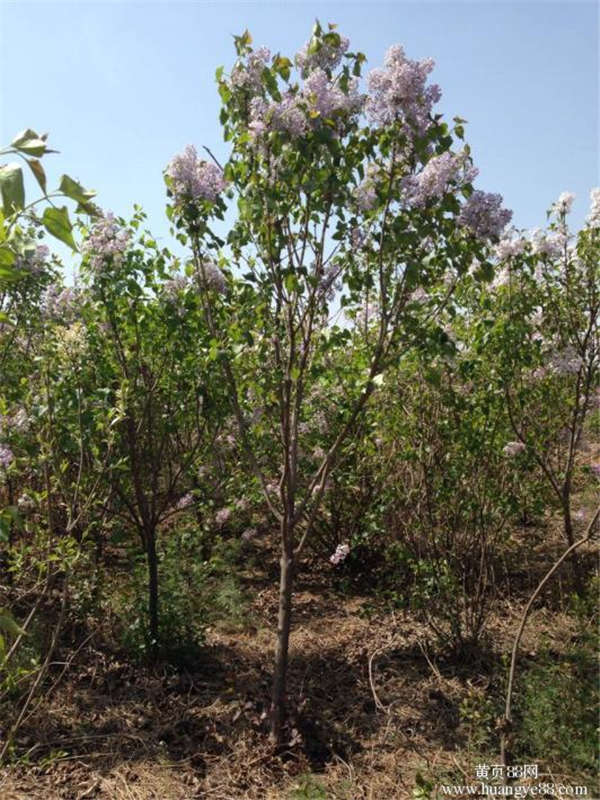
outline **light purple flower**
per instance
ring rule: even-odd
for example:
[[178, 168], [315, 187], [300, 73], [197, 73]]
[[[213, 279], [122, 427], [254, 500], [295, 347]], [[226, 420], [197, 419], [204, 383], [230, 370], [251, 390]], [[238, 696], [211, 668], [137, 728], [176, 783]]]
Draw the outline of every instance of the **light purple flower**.
[[42, 307], [45, 314], [52, 319], [63, 322], [66, 324], [73, 320], [77, 314], [77, 306], [78, 294], [74, 288], [70, 287], [63, 287], [53, 284], [45, 291], [42, 303]]
[[561, 256], [564, 250], [566, 240], [564, 234], [555, 232], [547, 233], [539, 228], [531, 230], [531, 244], [533, 253], [552, 258], [557, 258]]
[[220, 528], [227, 523], [231, 516], [231, 508], [225, 507], [216, 512], [215, 521]]
[[5, 444], [0, 444], [0, 466], [6, 469], [11, 464], [14, 459], [13, 453], [9, 446]]
[[497, 244], [494, 251], [497, 258], [502, 261], [512, 258], [521, 254], [525, 251], [527, 243], [525, 239], [521, 237], [512, 235], [511, 231], [509, 235], [505, 235]]
[[242, 540], [247, 542], [248, 541], [249, 541], [256, 536], [257, 532], [256, 528], [255, 528], [250, 527], [245, 529], [241, 535]]
[[571, 345], [562, 350], [554, 353], [549, 357], [548, 366], [556, 373], [562, 375], [576, 375], [584, 365], [583, 359], [575, 350]]
[[354, 79], [350, 81], [347, 94], [331, 80], [323, 69], [314, 69], [307, 78], [302, 88], [300, 96], [304, 99], [310, 111], [315, 112], [322, 118], [330, 119], [338, 115], [347, 113], [354, 114], [361, 112], [364, 99], [358, 92], [358, 81]]
[[177, 205], [181, 205], [190, 201], [207, 200], [214, 203], [226, 186], [222, 170], [215, 164], [200, 160], [194, 145], [188, 145], [181, 154], [176, 155], [168, 165], [166, 173], [172, 182], [171, 188]]
[[476, 178], [478, 171], [475, 167], [469, 166], [467, 154], [463, 151], [459, 153], [446, 152], [429, 160], [421, 172], [416, 176], [407, 176], [403, 182], [406, 199], [414, 205], [422, 206], [432, 199], [441, 199], [449, 190], [454, 183], [460, 186], [470, 183]]
[[261, 47], [256, 50], [249, 53], [246, 58], [245, 62], [239, 61], [234, 67], [231, 74], [230, 82], [233, 87], [247, 90], [253, 93], [260, 92], [262, 87], [262, 74], [271, 55], [270, 50], [265, 47]]
[[338, 545], [334, 553], [330, 557], [329, 559], [332, 564], [337, 565], [345, 560], [349, 554], [350, 548], [348, 544], [344, 543]]
[[590, 197], [591, 203], [590, 208], [590, 212], [586, 219], [588, 225], [592, 228], [596, 228], [600, 227], [600, 188], [593, 188], [590, 193]]
[[596, 463], [593, 463], [589, 466], [592, 472], [595, 476], [596, 478], [600, 479], [600, 462]]
[[458, 221], [467, 228], [476, 236], [482, 239], [497, 238], [512, 218], [512, 211], [501, 208], [503, 199], [501, 195], [476, 190], [465, 202], [458, 217]]
[[83, 254], [89, 256], [89, 262], [94, 272], [99, 273], [106, 267], [107, 263], [118, 262], [126, 251], [131, 236], [130, 231], [122, 227], [111, 212], [108, 212], [95, 223], [82, 247]]
[[571, 211], [575, 195], [569, 192], [562, 192], [553, 206], [553, 210], [560, 215], [567, 214]]
[[187, 493], [178, 500], [176, 504], [176, 510], [183, 510], [187, 508], [194, 503], [194, 498], [191, 493]]
[[211, 260], [206, 259], [203, 263], [201, 267], [199, 276], [201, 283], [205, 285], [208, 289], [215, 291], [220, 294], [225, 294], [227, 287], [226, 279], [220, 268]]
[[430, 123], [430, 114], [432, 107], [441, 98], [441, 90], [436, 84], [426, 87], [427, 77], [434, 67], [434, 62], [430, 59], [415, 61], [407, 59], [403, 49], [399, 44], [390, 48], [385, 56], [384, 68], [375, 69], [369, 73], [367, 80], [369, 95], [366, 102], [366, 113], [371, 122], [380, 126], [386, 126], [399, 119], [410, 124], [421, 135], [426, 131]]
[[313, 52], [309, 54], [309, 50], [314, 43], [314, 39], [309, 40], [295, 56], [295, 65], [305, 74], [315, 69], [327, 70], [331, 71], [335, 69], [340, 63], [344, 54], [348, 50], [349, 44], [349, 39], [340, 35], [338, 45], [326, 42], [322, 42], [320, 47]]
[[18, 269], [23, 271], [33, 276], [38, 276], [42, 273], [50, 253], [49, 248], [43, 244], [35, 247], [32, 251], [27, 252], [24, 256], [17, 258], [15, 265]]

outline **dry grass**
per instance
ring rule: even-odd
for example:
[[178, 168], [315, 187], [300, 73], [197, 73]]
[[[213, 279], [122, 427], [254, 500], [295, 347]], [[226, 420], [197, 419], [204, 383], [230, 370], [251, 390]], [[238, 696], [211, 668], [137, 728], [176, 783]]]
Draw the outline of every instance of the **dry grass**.
[[[24, 761], [0, 772], [1, 800], [178, 800], [283, 800], [292, 797], [308, 773], [316, 775], [323, 792], [295, 796], [347, 800], [401, 800], [412, 796], [416, 771], [472, 776], [474, 764], [466, 730], [458, 712], [461, 701], [468, 693], [484, 693], [493, 675], [501, 674], [500, 653], [508, 651], [523, 601], [517, 592], [498, 607], [490, 625], [493, 647], [474, 656], [468, 664], [445, 659], [425, 644], [429, 633], [408, 615], [381, 612], [369, 617], [361, 613], [365, 597], [334, 594], [326, 577], [317, 573], [304, 575], [295, 598], [295, 614], [290, 663], [291, 724], [289, 749], [275, 757], [268, 743], [266, 722], [277, 603], [275, 584], [253, 577], [252, 624], [237, 632], [215, 629], [210, 632], [204, 657], [192, 673], [148, 672], [127, 663], [97, 635], [82, 649], [64, 680], [19, 735], [18, 752], [29, 753], [29, 767]], [[533, 656], [542, 637], [560, 651], [572, 633], [570, 618], [556, 610], [561, 589], [555, 586], [547, 596], [548, 605], [534, 613], [523, 640], [523, 653]], [[539, 537], [539, 563], [533, 561], [541, 571], [549, 559], [548, 532], [525, 535]], [[558, 531], [551, 549], [561, 550]]]

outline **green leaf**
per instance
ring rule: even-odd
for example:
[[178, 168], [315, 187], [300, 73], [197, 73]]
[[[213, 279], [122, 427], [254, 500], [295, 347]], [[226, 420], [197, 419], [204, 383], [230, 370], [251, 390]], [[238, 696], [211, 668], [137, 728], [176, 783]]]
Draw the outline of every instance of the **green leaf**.
[[8, 267], [12, 266], [15, 262], [16, 258], [16, 254], [6, 245], [2, 245], [4, 246], [0, 246], [0, 267]]
[[53, 152], [48, 149], [44, 138], [31, 129], [26, 129], [16, 136], [11, 143], [12, 147], [26, 154], [38, 157], [48, 152]]
[[84, 206], [96, 195], [96, 192], [92, 190], [87, 190], [78, 182], [67, 175], [62, 175], [58, 190], [71, 199], [75, 200], [80, 204]]
[[42, 221], [47, 231], [56, 238], [65, 243], [75, 251], [78, 250], [72, 235], [72, 225], [69, 218], [67, 207], [58, 208], [54, 207], [50, 207], [45, 209], [42, 219]]
[[28, 159], [27, 162], [34, 176], [40, 187], [46, 196], [47, 191], [46, 186], [46, 177], [45, 172], [40, 161], [36, 159]]
[[6, 609], [0, 608], [0, 629], [14, 636], [24, 635], [25, 631], [21, 628], [10, 613]]
[[23, 209], [25, 202], [23, 175], [20, 165], [14, 163], [0, 166], [0, 191], [2, 195], [3, 208], [6, 213], [10, 214]]

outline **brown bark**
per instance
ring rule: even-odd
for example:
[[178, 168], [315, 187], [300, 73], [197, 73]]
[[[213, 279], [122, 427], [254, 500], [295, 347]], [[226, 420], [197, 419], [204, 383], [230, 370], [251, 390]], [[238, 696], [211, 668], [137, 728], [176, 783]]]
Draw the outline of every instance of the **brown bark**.
[[286, 686], [290, 631], [291, 625], [292, 596], [295, 566], [292, 549], [289, 540], [286, 536], [282, 542], [282, 553], [280, 567], [279, 605], [277, 635], [276, 653], [272, 692], [271, 715], [271, 739], [276, 746], [280, 746], [283, 742], [286, 717]]

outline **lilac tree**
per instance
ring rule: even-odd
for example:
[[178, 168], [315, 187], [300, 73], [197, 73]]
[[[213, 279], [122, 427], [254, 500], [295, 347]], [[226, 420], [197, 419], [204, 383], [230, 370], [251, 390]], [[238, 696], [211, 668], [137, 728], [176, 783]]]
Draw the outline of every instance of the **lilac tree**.
[[[279, 745], [285, 741], [286, 683], [294, 581], [305, 542], [313, 530], [330, 475], [346, 442], [389, 365], [407, 348], [436, 334], [436, 319], [452, 293], [457, 278], [477, 259], [479, 278], [489, 273], [488, 246], [511, 218], [498, 196], [472, 190], [476, 173], [467, 144], [457, 147], [464, 133], [460, 117], [451, 128], [433, 109], [442, 92], [427, 80], [434, 62], [410, 60], [400, 45], [389, 49], [383, 67], [368, 73], [365, 93], [360, 80], [365, 55], [349, 50], [349, 42], [331, 26], [325, 31], [317, 22], [309, 41], [293, 60], [261, 48], [253, 50], [249, 33], [236, 37], [237, 59], [230, 73], [217, 70], [223, 130], [232, 152], [223, 168], [213, 159], [202, 161], [191, 147], [166, 168], [170, 218], [192, 251], [194, 268], [201, 284], [204, 315], [212, 336], [211, 355], [221, 366], [239, 428], [239, 438], [278, 529], [281, 556], [278, 624], [271, 713], [272, 740]], [[306, 460], [316, 387], [320, 388], [319, 410], [334, 422], [324, 431], [322, 449], [315, 461]], [[215, 220], [224, 219], [227, 198], [236, 200], [236, 217], [224, 240], [213, 229]], [[333, 361], [330, 355], [343, 349], [347, 358]], [[444, 292], [429, 293], [445, 279]]]

